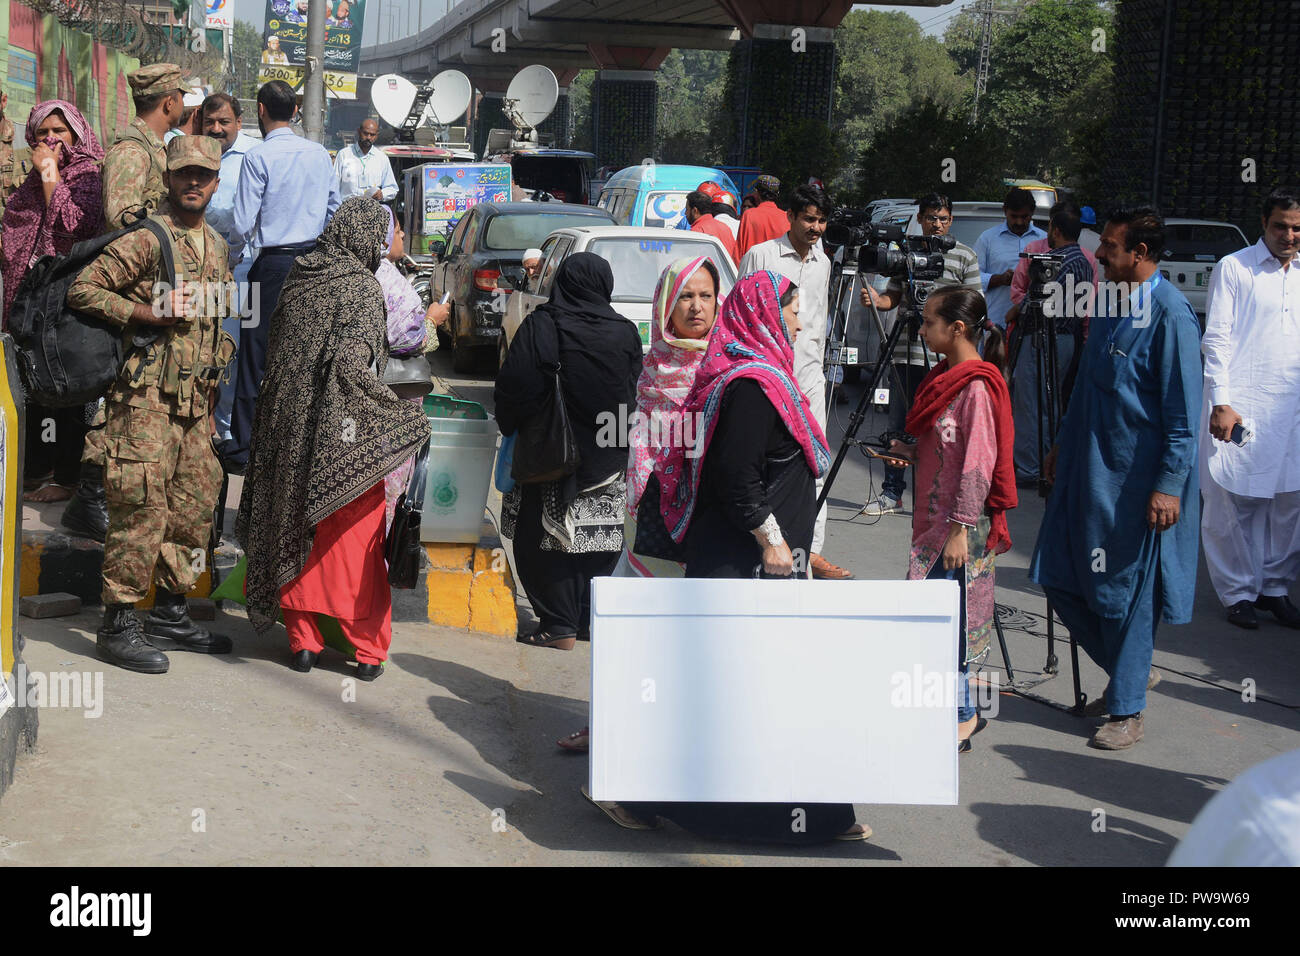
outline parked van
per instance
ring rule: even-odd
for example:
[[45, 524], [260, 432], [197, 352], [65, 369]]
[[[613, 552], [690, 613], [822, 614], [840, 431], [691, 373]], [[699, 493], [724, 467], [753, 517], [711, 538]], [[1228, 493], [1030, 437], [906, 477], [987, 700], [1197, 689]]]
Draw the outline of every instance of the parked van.
[[685, 216], [686, 196], [702, 182], [713, 182], [739, 199], [739, 193], [729, 176], [717, 169], [699, 166], [679, 165], [658, 165], [648, 162], [641, 165], [628, 167], [611, 176], [603, 188], [597, 205], [608, 211], [619, 225], [676, 228]]

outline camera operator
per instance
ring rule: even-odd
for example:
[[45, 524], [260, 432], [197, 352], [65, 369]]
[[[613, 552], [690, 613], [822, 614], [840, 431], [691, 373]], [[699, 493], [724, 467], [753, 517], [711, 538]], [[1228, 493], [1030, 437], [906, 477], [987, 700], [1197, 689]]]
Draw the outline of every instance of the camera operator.
[[[1056, 367], [1059, 371], [1058, 405], [1062, 414], [1068, 400], [1095, 294], [1095, 266], [1078, 243], [1081, 226], [1080, 211], [1075, 203], [1061, 202], [1053, 206], [1047, 241], [1048, 249], [1061, 260], [1057, 276], [1041, 291], [1053, 305], [1056, 355]], [[1054, 444], [1055, 436], [1050, 434], [1047, 411], [1049, 399], [1045, 381], [1040, 384], [1038, 373], [1038, 344], [1034, 336], [1033, 320], [1042, 314], [1037, 306], [1026, 309], [1023, 298], [1007, 316], [1017, 321], [1011, 351], [1018, 356], [1011, 374], [1015, 435], [1014, 461], [1018, 483], [1032, 485], [1038, 482], [1038, 464]], [[1028, 287], [1028, 258], [1020, 261], [1026, 268], [1027, 292], [1031, 294], [1040, 291]], [[1035, 415], [1041, 416], [1042, 449], [1036, 448], [1041, 431]], [[1014, 339], [1023, 339], [1017, 350]]]
[[[908, 332], [899, 339], [891, 359], [902, 394], [895, 390], [890, 398], [889, 430], [901, 432], [917, 387], [927, 370], [925, 345], [918, 334]], [[983, 291], [978, 260], [973, 249], [959, 242], [944, 254], [944, 275], [933, 283], [934, 287], [963, 286]], [[953, 220], [952, 207], [947, 196], [933, 192], [918, 200], [918, 219], [924, 236], [947, 236]], [[866, 515], [883, 515], [898, 511], [906, 486], [906, 468], [887, 466], [881, 495], [865, 506]], [[884, 293], [879, 293], [863, 279], [861, 300], [864, 307], [874, 304], [881, 311], [896, 309], [908, 292], [902, 277], [893, 277], [889, 282]], [[937, 364], [938, 356], [929, 352], [929, 366]], [[920, 311], [921, 303], [903, 303]], [[892, 324], [883, 330], [887, 335], [892, 329]]]

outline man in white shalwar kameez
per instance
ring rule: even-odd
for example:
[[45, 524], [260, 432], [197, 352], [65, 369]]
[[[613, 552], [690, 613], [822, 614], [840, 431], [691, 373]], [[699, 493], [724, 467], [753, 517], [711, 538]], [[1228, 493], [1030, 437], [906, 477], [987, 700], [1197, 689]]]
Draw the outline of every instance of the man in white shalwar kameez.
[[[1287, 596], [1300, 571], [1300, 268], [1295, 257], [1300, 248], [1300, 194], [1275, 189], [1263, 206], [1263, 236], [1255, 245], [1224, 258], [1214, 268], [1208, 289], [1206, 329], [1202, 341], [1205, 386], [1203, 427], [1215, 440], [1200, 442], [1203, 498], [1202, 542], [1211, 581], [1233, 624], [1250, 630], [1258, 627], [1257, 609], [1270, 612], [1285, 626], [1300, 629], [1300, 612]], [[1254, 434], [1241, 446], [1230, 440], [1237, 423]]]

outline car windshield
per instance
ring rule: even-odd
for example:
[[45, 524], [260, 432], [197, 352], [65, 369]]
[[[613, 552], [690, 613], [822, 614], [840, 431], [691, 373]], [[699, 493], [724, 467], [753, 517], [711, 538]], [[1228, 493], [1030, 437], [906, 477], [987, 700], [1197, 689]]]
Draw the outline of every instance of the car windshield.
[[569, 227], [578, 227], [605, 224], [610, 222], [609, 218], [600, 214], [593, 216], [557, 213], [529, 213], [495, 215], [490, 220], [482, 244], [483, 248], [494, 250], [524, 250], [539, 246], [551, 232]]
[[584, 167], [589, 167], [589, 162], [581, 157], [555, 156], [528, 154], [519, 154], [512, 159], [512, 171], [515, 183], [521, 187], [530, 190], [544, 190], [560, 201], [571, 202], [586, 202], [588, 198], [584, 189]]
[[[973, 248], [982, 233], [993, 227], [1005, 224], [1005, 216], [969, 215], [954, 214], [954, 219], [948, 234], [956, 238], [958, 242], [969, 247]], [[1033, 223], [1046, 233], [1047, 227], [1047, 220], [1035, 217]]]
[[1227, 225], [1211, 224], [1174, 224], [1166, 226], [1166, 250], [1162, 258], [1168, 261], [1203, 262], [1216, 262], [1225, 256], [1244, 248], [1246, 244], [1238, 230]]
[[655, 288], [661, 273], [673, 260], [707, 254], [719, 268], [721, 283], [720, 295], [725, 295], [732, 287], [734, 273], [731, 265], [713, 243], [707, 240], [690, 238], [688, 233], [668, 239], [610, 238], [594, 240], [586, 250], [596, 254], [610, 263], [615, 279], [612, 302], [652, 303]]

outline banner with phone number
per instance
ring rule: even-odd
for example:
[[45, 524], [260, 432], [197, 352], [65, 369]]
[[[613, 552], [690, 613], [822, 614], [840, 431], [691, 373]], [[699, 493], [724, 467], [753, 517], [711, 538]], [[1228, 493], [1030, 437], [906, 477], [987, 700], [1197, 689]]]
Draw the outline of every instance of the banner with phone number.
[[[357, 75], [353, 73], [338, 73], [326, 70], [325, 77], [326, 95], [341, 99], [357, 99]], [[258, 69], [258, 84], [261, 85], [272, 80], [283, 80], [296, 90], [303, 84], [304, 70], [300, 68], [262, 64]]]
[[[305, 0], [267, 0], [262, 63], [277, 66], [305, 67], [306, 61], [309, 2]], [[327, 0], [323, 5], [326, 12], [325, 67], [327, 71], [354, 74], [358, 72], [365, 0]]]

